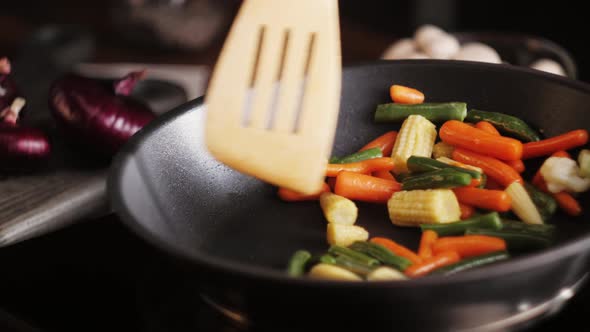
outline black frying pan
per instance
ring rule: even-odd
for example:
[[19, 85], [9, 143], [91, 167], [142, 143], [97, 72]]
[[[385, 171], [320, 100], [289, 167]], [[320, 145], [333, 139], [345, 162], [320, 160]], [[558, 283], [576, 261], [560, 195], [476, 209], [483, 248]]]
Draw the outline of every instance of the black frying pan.
[[[276, 198], [274, 187], [233, 171], [211, 158], [203, 144], [203, 123], [205, 111], [200, 98], [165, 115], [135, 136], [118, 156], [109, 181], [109, 188], [114, 208], [128, 226], [149, 242], [171, 253], [194, 281], [195, 296], [203, 293], [209, 300], [244, 313], [257, 327], [280, 323], [281, 327], [357, 326], [367, 331], [372, 324], [383, 330], [435, 331], [485, 330], [502, 329], [555, 310], [571, 295], [572, 287], [580, 284], [586, 273], [590, 243], [590, 222], [581, 218], [571, 218], [559, 213], [553, 220], [558, 230], [558, 242], [551, 249], [521, 256], [503, 263], [447, 277], [430, 277], [404, 282], [348, 283], [289, 278], [283, 271], [288, 259], [295, 250], [303, 248], [316, 252], [327, 250], [325, 222], [317, 202], [285, 203]], [[340, 155], [354, 151], [379, 134], [398, 127], [386, 124], [373, 124], [372, 117], [376, 104], [388, 101], [388, 87], [394, 82], [418, 88], [424, 91], [429, 101], [466, 101], [470, 107], [513, 114], [524, 119], [550, 136], [578, 128], [590, 128], [590, 86], [552, 75], [511, 66], [463, 62], [421, 61], [378, 62], [344, 69], [341, 108], [334, 153]], [[383, 205], [360, 204], [358, 224], [367, 228], [372, 236], [387, 236], [415, 249], [419, 239], [419, 230], [392, 226]], [[583, 206], [588, 207], [590, 194], [582, 197]], [[528, 167], [536, 171], [538, 164], [533, 161]]]

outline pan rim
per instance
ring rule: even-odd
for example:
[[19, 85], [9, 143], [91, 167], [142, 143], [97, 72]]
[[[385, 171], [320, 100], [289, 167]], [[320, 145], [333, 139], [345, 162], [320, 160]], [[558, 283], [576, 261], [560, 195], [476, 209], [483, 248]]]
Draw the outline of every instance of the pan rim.
[[[272, 283], [303, 287], [358, 288], [369, 289], [398, 288], [459, 285], [468, 282], [479, 281], [522, 272], [555, 261], [587, 251], [590, 246], [590, 234], [566, 242], [541, 251], [512, 258], [497, 265], [487, 266], [457, 274], [450, 278], [442, 276], [427, 276], [422, 278], [406, 280], [402, 282], [394, 281], [354, 282], [350, 281], [335, 281], [290, 277], [286, 273], [272, 268], [255, 266], [222, 258], [218, 258], [202, 253], [194, 253], [190, 254], [163, 240], [145, 228], [140, 221], [134, 218], [133, 214], [125, 204], [121, 189], [124, 166], [133, 158], [134, 152], [140, 148], [144, 139], [167, 124], [186, 113], [199, 111], [204, 105], [204, 97], [199, 97], [168, 112], [146, 126], [133, 136], [114, 158], [107, 181], [107, 191], [113, 211], [118, 215], [123, 224], [148, 243], [164, 251], [173, 257], [198, 268], [215, 273], [224, 273], [235, 278], [243, 278]], [[515, 72], [524, 75], [531, 75], [590, 94], [590, 85], [573, 79], [528, 68], [504, 64], [496, 64], [468, 61], [444, 60], [376, 60], [343, 67], [344, 72], [370, 67], [374, 69], [384, 66], [425, 66], [468, 67], [490, 71]]]

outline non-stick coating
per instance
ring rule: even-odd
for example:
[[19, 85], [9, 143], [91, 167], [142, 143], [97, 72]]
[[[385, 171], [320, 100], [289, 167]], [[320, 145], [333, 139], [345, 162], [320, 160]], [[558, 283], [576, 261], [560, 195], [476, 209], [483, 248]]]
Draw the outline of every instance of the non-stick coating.
[[[574, 281], [582, 267], [560, 276], [556, 271], [567, 269], [578, 253], [586, 253], [589, 243], [590, 222], [582, 218], [572, 218], [559, 213], [553, 220], [558, 230], [558, 241], [553, 249], [516, 258], [509, 262], [444, 279], [440, 277], [402, 283], [354, 284], [338, 285], [334, 283], [289, 279], [282, 273], [289, 257], [296, 249], [306, 249], [318, 253], [327, 249], [326, 236], [326, 223], [317, 202], [285, 203], [276, 198], [276, 188], [233, 171], [215, 161], [207, 152], [203, 142], [204, 107], [198, 99], [166, 115], [137, 134], [120, 154], [114, 167], [109, 186], [114, 208], [128, 225], [152, 243], [188, 260], [193, 267], [233, 280], [248, 282], [265, 281], [255, 286], [270, 285], [318, 292], [327, 288], [355, 293], [371, 290], [374, 301], [389, 301], [387, 293], [378, 289], [397, 289], [395, 297], [411, 297], [411, 288], [420, 288], [421, 293], [430, 287], [433, 294], [459, 291], [461, 281], [472, 293], [456, 297], [457, 302], [471, 303], [480, 297], [489, 299], [491, 288], [479, 293], [478, 284], [483, 285], [493, 277], [493, 288], [505, 289], [507, 301], [513, 303], [520, 298], [542, 300], [553, 296], [560, 287]], [[372, 117], [376, 104], [389, 102], [388, 88], [393, 83], [415, 87], [424, 92], [428, 101], [464, 101], [471, 108], [512, 114], [522, 118], [548, 136], [556, 135], [572, 129], [590, 128], [590, 89], [586, 85], [552, 75], [501, 65], [445, 61], [402, 61], [373, 63], [344, 69], [340, 115], [334, 149], [335, 156], [353, 152], [375, 137], [389, 130], [398, 129], [398, 124], [373, 124]], [[372, 236], [387, 236], [416, 250], [419, 238], [418, 229], [391, 226], [384, 205], [359, 204], [358, 225], [367, 228]], [[526, 289], [516, 295], [511, 288], [528, 284], [543, 290]], [[529, 165], [529, 173], [537, 170], [538, 162], [532, 161]], [[581, 198], [582, 206], [588, 206], [590, 194]], [[405, 302], [411, 310], [414, 299]], [[445, 285], [456, 289], [444, 289]]]

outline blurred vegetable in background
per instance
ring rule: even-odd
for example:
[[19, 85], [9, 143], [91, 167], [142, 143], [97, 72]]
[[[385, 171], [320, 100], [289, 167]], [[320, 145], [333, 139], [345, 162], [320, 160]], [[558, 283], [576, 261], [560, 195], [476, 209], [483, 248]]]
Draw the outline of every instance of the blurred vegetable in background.
[[155, 117], [148, 106], [129, 96], [135, 85], [143, 76], [145, 72], [133, 72], [116, 81], [94, 79], [73, 74], [68, 74], [55, 81], [50, 89], [49, 103], [52, 113], [60, 128], [71, 143], [84, 145], [84, 147], [108, 156], [113, 156], [127, 140]]

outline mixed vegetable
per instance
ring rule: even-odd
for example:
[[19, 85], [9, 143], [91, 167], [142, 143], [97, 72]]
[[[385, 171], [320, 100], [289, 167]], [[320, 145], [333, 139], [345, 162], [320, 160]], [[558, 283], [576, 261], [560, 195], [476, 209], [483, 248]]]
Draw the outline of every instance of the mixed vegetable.
[[[288, 201], [319, 200], [327, 225], [327, 241], [330, 246], [327, 252], [316, 255], [304, 250], [296, 251], [287, 267], [289, 275], [336, 280], [401, 280], [429, 275], [448, 275], [508, 259], [513, 254], [546, 248], [553, 243], [555, 225], [546, 223], [558, 209], [571, 216], [578, 216], [583, 212], [575, 196], [590, 189], [590, 150], [581, 150], [576, 161], [567, 151], [588, 144], [588, 132], [582, 129], [545, 139], [521, 119], [506, 114], [476, 110], [467, 111], [467, 104], [462, 102], [424, 103], [424, 94], [416, 89], [394, 84], [389, 90], [393, 103], [378, 105], [374, 117], [376, 122], [402, 122], [399, 132], [389, 131], [376, 138], [357, 152], [347, 156], [331, 158], [326, 169], [326, 183], [322, 191], [314, 195], [304, 195], [282, 188], [278, 192], [281, 199]], [[370, 236], [367, 230], [356, 224], [358, 209], [354, 201], [386, 204], [390, 220], [395, 226], [418, 227], [422, 231], [417, 253], [389, 238]], [[539, 157], [546, 159], [529, 183], [522, 175], [526, 167], [523, 160]]]

